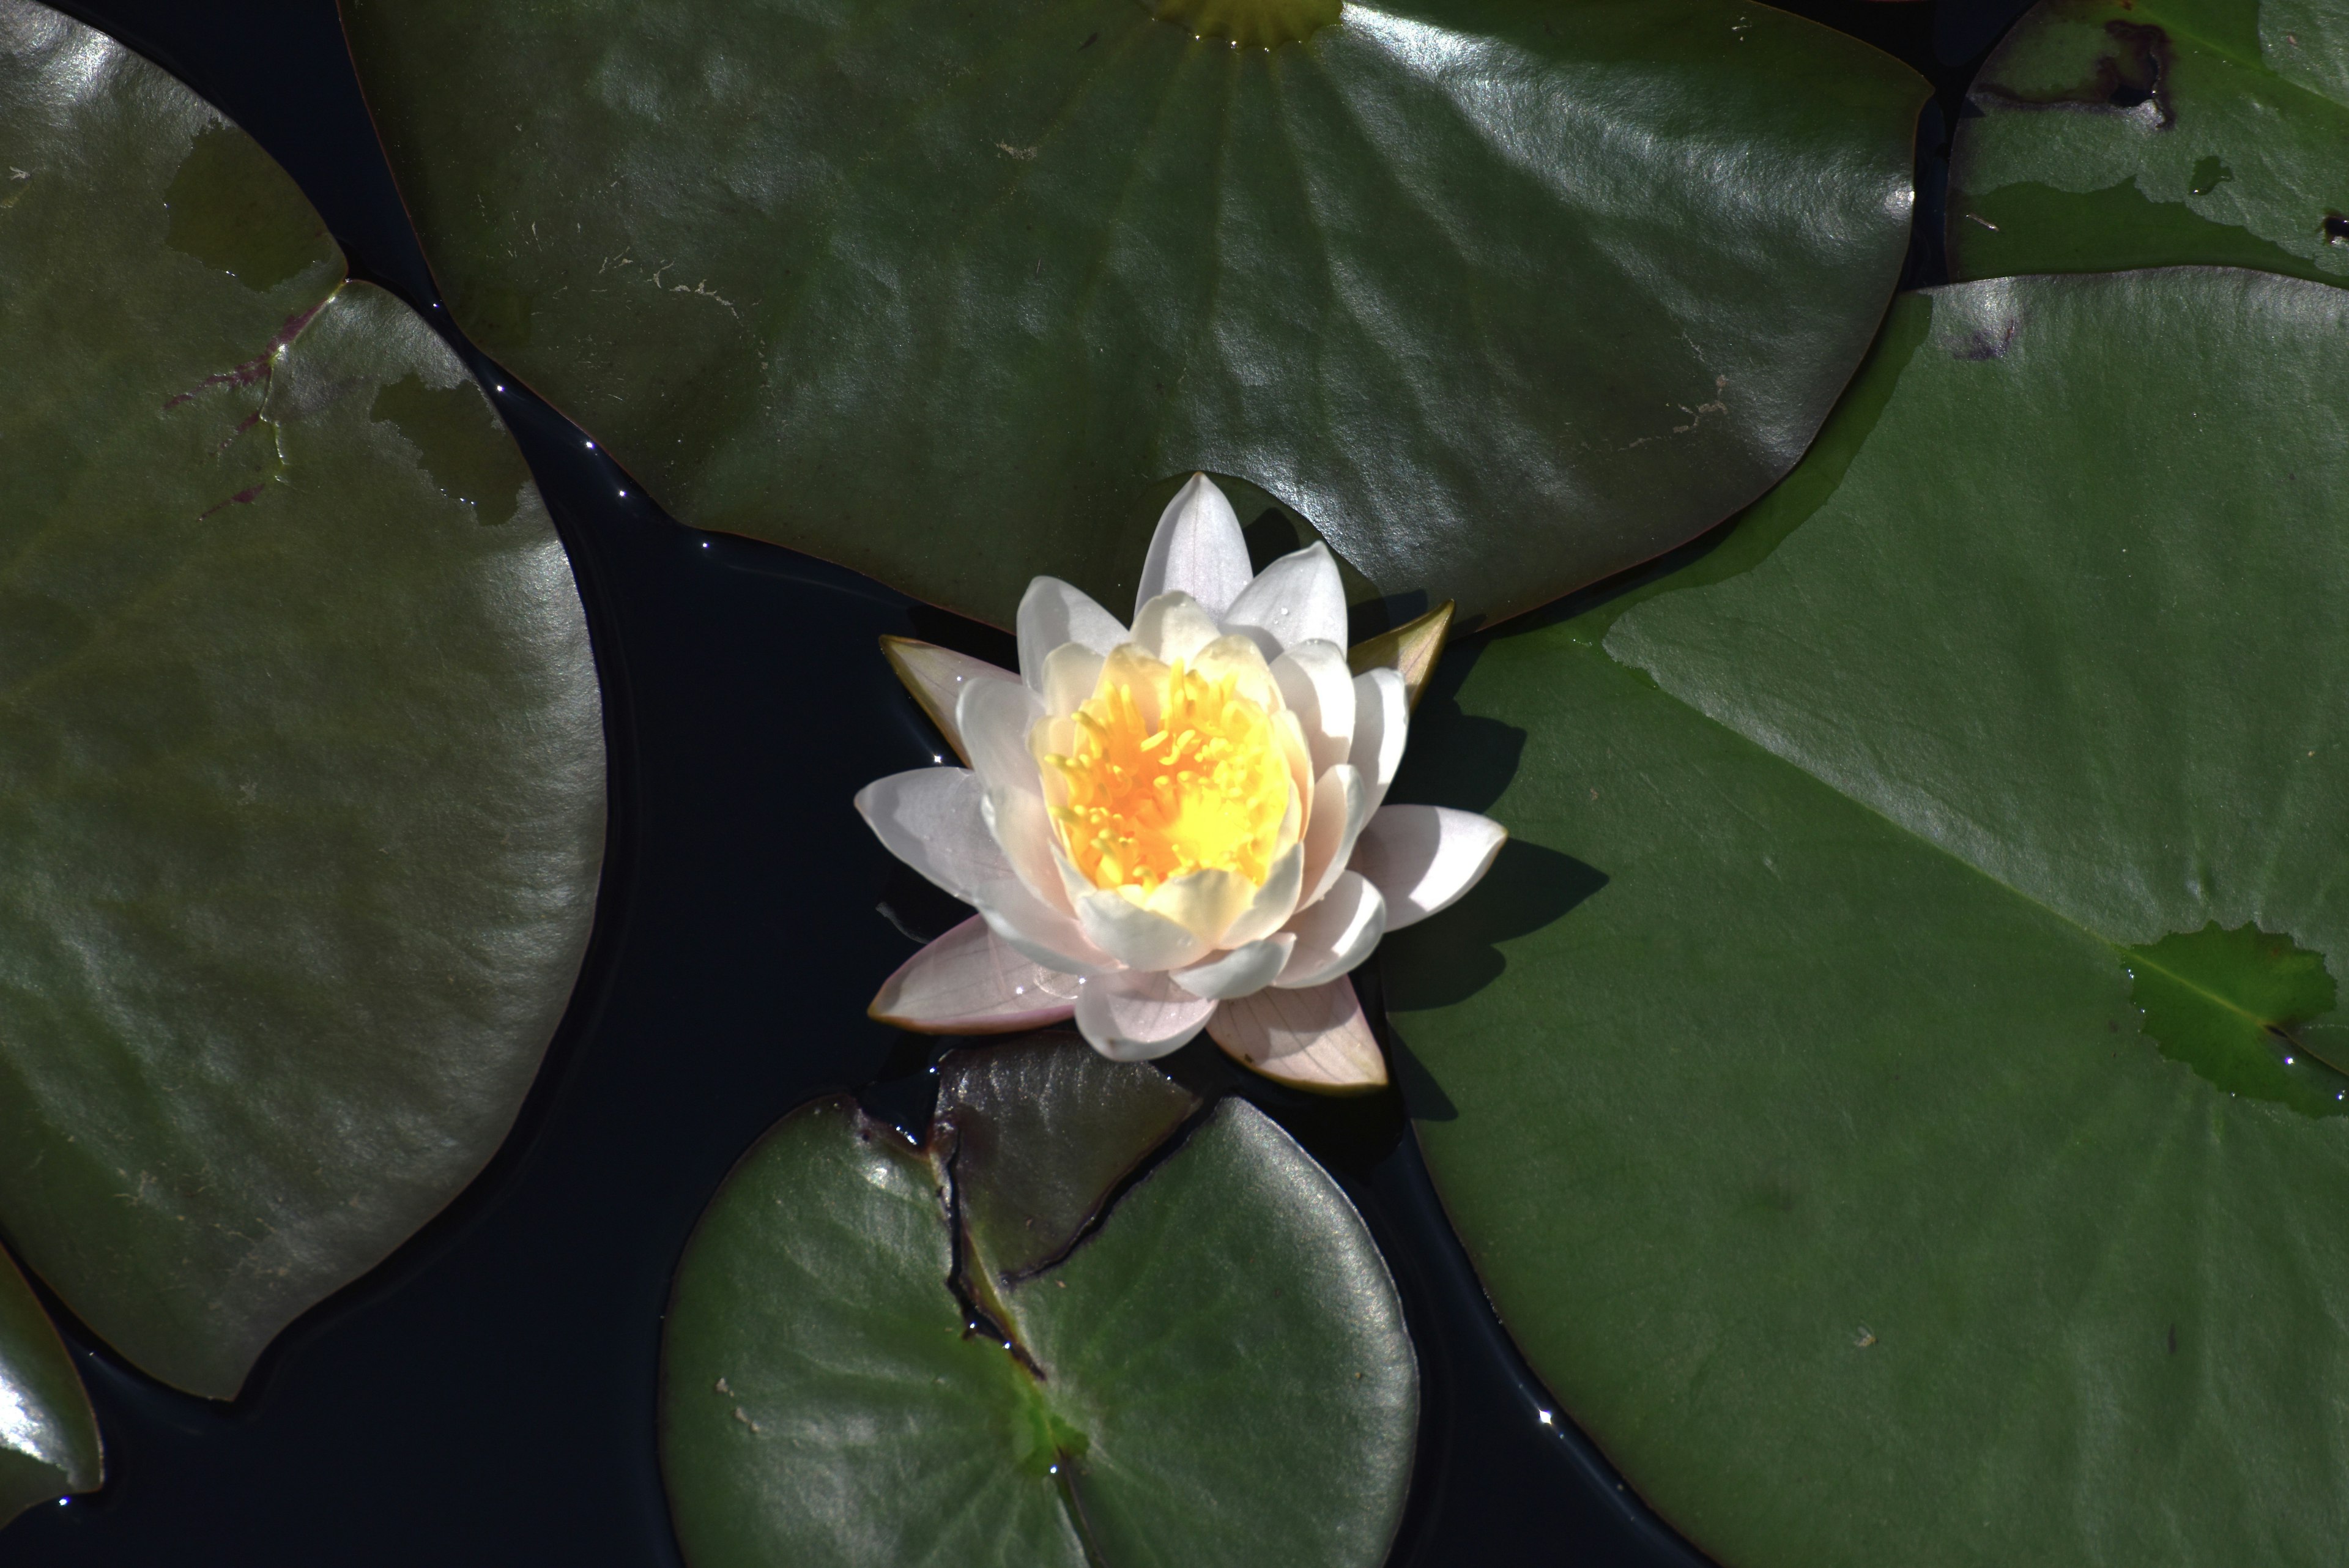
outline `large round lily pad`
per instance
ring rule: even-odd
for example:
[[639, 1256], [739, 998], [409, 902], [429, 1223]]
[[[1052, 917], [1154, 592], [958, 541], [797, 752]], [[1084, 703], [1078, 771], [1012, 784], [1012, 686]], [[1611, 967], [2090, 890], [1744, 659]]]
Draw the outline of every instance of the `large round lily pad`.
[[2349, 964], [2349, 293], [2264, 274], [2194, 270], [1966, 284], [1898, 304], [1884, 344], [1806, 463], [1703, 564], [1643, 599], [1485, 644], [1451, 705], [1423, 704], [1407, 788], [1457, 803], [1516, 766], [1494, 805], [1516, 855], [1460, 913], [1391, 940], [1384, 973], [1432, 1171], [1502, 1315], [1542, 1376], [1649, 1500], [1728, 1565], [2329, 1563], [2349, 1527], [2348, 1253], [2336, 1236], [2349, 1192], [2349, 1054], [2333, 983]]
[[93, 1490], [102, 1480], [101, 1441], [88, 1396], [54, 1325], [13, 1262], [0, 1253], [0, 1525], [26, 1509], [67, 1492]]
[[462, 366], [407, 306], [344, 274], [314, 212], [257, 147], [173, 80], [104, 36], [25, 0], [0, 4], [0, 1229], [87, 1324], [146, 1369], [181, 1386], [225, 1398], [285, 1323], [382, 1258], [470, 1180], [507, 1131], [572, 988], [591, 920], [604, 834], [603, 751], [595, 676], [569, 563], [518, 454]]
[[2189, 263], [2244, 265], [2338, 283], [2349, 280], [2349, 9], [2341, 0], [2041, 0], [1988, 59], [1969, 96], [1979, 115], [1961, 119], [1951, 148], [1949, 254], [1955, 276], [2107, 270]]
[[1131, 597], [1153, 519], [1132, 511], [1143, 486], [1198, 468], [1252, 480], [1303, 512], [1379, 591], [1454, 598], [1471, 621], [1526, 607], [1681, 542], [1753, 499], [1798, 457], [1867, 346], [1906, 251], [1918, 77], [1853, 40], [1772, 9], [1719, 0], [1170, 0], [1162, 21], [1141, 0], [1057, 0], [1030, 7], [847, 0], [775, 7], [718, 0], [346, 0], [345, 17], [372, 109], [452, 310], [482, 348], [585, 423], [681, 518], [817, 552], [949, 607], [1007, 625], [1030, 576], [1050, 572], [1115, 603]]
[[1078, 1042], [1044, 1040], [950, 1061], [930, 1142], [919, 1148], [842, 1100], [824, 1100], [788, 1117], [740, 1166], [702, 1221], [679, 1272], [665, 1349], [664, 1465], [680, 1542], [695, 1568], [798, 1563], [892, 1567], [1109, 1568], [1172, 1563], [1377, 1568], [1392, 1544], [1409, 1479], [1417, 1411], [1416, 1366], [1392, 1281], [1361, 1221], [1331, 1179], [1277, 1127], [1242, 1101], [1222, 1101], [1162, 1164], [1143, 1166], [1194, 1104], [1145, 1064], [1107, 1064]]

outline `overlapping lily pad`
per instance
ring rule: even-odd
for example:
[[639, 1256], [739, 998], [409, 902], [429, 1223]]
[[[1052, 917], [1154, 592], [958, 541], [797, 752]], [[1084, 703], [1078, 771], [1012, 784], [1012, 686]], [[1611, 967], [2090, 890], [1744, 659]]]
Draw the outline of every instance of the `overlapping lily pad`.
[[1178, 1563], [1376, 1568], [1393, 1539], [1409, 1476], [1417, 1411], [1416, 1366], [1392, 1282], [1361, 1220], [1328, 1176], [1279, 1129], [1244, 1102], [1221, 1102], [1161, 1164], [1144, 1164], [1195, 1104], [1146, 1064], [1107, 1063], [1073, 1040], [1046, 1038], [948, 1061], [931, 1141], [919, 1148], [841, 1099], [817, 1103], [787, 1118], [743, 1161], [705, 1216], [680, 1269], [665, 1347], [664, 1463], [679, 1539], [694, 1568], [794, 1563], [1095, 1568]]
[[1150, 521], [1128, 511], [1143, 486], [1197, 469], [1251, 478], [1305, 513], [1378, 590], [1456, 599], [1470, 623], [1531, 606], [1682, 541], [1753, 499], [1797, 458], [1869, 341], [1906, 248], [1918, 77], [1851, 39], [1769, 8], [1711, 0], [1378, 0], [1377, 4], [1201, 3], [1066, 0], [1023, 7], [849, 0], [755, 8], [722, 0], [347, 0], [344, 13], [368, 98], [452, 310], [477, 342], [585, 424], [680, 517], [829, 556], [931, 600], [1006, 625], [1032, 574], [1061, 575], [1112, 604], [1130, 597]]
[[87, 1324], [144, 1368], [182, 1387], [225, 1398], [284, 1324], [382, 1258], [464, 1186], [506, 1133], [570, 992], [592, 919], [605, 820], [599, 699], [580, 605], [565, 556], [516, 451], [460, 364], [405, 305], [345, 275], [316, 214], [261, 150], [176, 82], [102, 36], [26, 0], [0, 0], [0, 1230]]
[[1884, 345], [1804, 466], [1698, 570], [1644, 597], [1486, 644], [1452, 701], [1424, 703], [1409, 788], [1457, 804], [1513, 774], [1490, 809], [1517, 837], [1492, 883], [1534, 919], [1433, 923], [1391, 940], [1384, 974], [1432, 1170], [1503, 1316], [1538, 1370], [1646, 1496], [1702, 1545], [1736, 1565], [2327, 1563], [2349, 1527], [2349, 1343], [2338, 1331], [2349, 1261], [2335, 1234], [2349, 1189], [2335, 982], [2349, 960], [2349, 293], [2251, 272], [2193, 270], [1967, 284], [1898, 305]]
[[2177, 264], [2236, 265], [2337, 283], [2349, 275], [2349, 12], [2335, 0], [2041, 0], [1986, 63], [1969, 96], [1980, 117], [1961, 119], [1952, 148], [1948, 254], [1959, 278], [2046, 272], [2101, 271]]

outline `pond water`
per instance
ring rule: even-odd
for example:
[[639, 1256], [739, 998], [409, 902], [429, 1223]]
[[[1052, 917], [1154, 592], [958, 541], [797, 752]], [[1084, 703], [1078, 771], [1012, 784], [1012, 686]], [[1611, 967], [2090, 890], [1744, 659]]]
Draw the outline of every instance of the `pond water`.
[[[782, 1114], [825, 1090], [856, 1088], [874, 1109], [915, 1123], [926, 1114], [932, 1048], [864, 1020], [868, 996], [937, 914], [853, 816], [849, 799], [869, 779], [933, 760], [936, 742], [874, 649], [883, 633], [915, 634], [1009, 662], [1008, 638], [924, 607], [854, 575], [772, 546], [683, 529], [662, 516], [572, 425], [472, 356], [528, 456], [575, 559], [603, 674], [611, 750], [612, 842], [595, 939], [581, 985], [514, 1133], [479, 1181], [384, 1265], [304, 1317], [270, 1350], [241, 1400], [224, 1407], [168, 1391], [119, 1362], [57, 1308], [98, 1407], [108, 1446], [109, 1484], [0, 1531], [0, 1565], [220, 1563], [663, 1567], [676, 1563], [654, 1442], [659, 1332], [672, 1268], [696, 1219], [736, 1158]], [[1200, 1045], [1176, 1060], [1182, 1076], [1247, 1092], [1334, 1170], [1365, 1214], [1400, 1282], [1423, 1369], [1425, 1419], [1398, 1566], [1521, 1562], [1680, 1566], [1703, 1561], [1645, 1511], [1521, 1366], [1444, 1221], [1393, 1095], [1337, 1104], [1257, 1084]], [[364, 276], [440, 315], [432, 286], [358, 99], [330, 0], [87, 0], [65, 7], [167, 65], [257, 137], [301, 182]], [[1823, 1], [1792, 7], [1874, 39], [1942, 87], [1920, 152], [1927, 172], [1972, 64], [2023, 5]], [[1938, 245], [1912, 256], [1912, 281], [1935, 281]]]

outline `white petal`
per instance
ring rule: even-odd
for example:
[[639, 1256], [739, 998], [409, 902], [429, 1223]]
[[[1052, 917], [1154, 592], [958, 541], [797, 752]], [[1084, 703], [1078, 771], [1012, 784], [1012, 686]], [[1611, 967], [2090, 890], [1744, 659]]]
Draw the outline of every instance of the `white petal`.
[[967, 765], [971, 761], [955, 716], [961, 691], [975, 681], [990, 681], [1019, 685], [1019, 675], [964, 654], [917, 639], [886, 636], [880, 639], [884, 653], [893, 669], [954, 752]]
[[1309, 909], [1329, 890], [1347, 866], [1356, 840], [1371, 814], [1367, 787], [1356, 768], [1342, 763], [1325, 771], [1316, 784], [1304, 836], [1303, 880], [1298, 908]]
[[1040, 794], [1042, 788], [1039, 767], [1029, 747], [1029, 732], [1044, 714], [1044, 707], [1037, 693], [1023, 684], [1008, 681], [976, 681], [967, 685], [957, 704], [957, 718], [970, 764], [988, 789], [1015, 788]]
[[1224, 634], [1215, 618], [1184, 593], [1169, 593], [1149, 600], [1137, 613], [1132, 635], [1133, 643], [1149, 656], [1169, 665], [1178, 660], [1187, 663]]
[[1256, 888], [1237, 872], [1216, 868], [1205, 868], [1168, 879], [1151, 891], [1143, 900], [1143, 907], [1177, 923], [1204, 940], [1206, 950], [1231, 945], [1226, 934], [1237, 917], [1250, 907]]
[[1071, 713], [1095, 692], [1106, 657], [1081, 644], [1070, 643], [1054, 649], [1046, 657], [1044, 676], [1040, 690], [1046, 712], [1062, 718]]
[[1002, 942], [980, 918], [974, 915], [924, 948], [885, 981], [867, 1012], [877, 1021], [916, 1032], [938, 1033], [990, 1033], [1039, 1028], [1067, 1020], [1072, 1012], [1079, 982], [1075, 977], [1045, 969]]
[[1075, 905], [1061, 867], [1065, 856], [1059, 853], [1059, 836], [1053, 828], [1042, 797], [1025, 791], [1007, 788], [988, 791], [982, 799], [982, 816], [1019, 880], [1043, 902], [1072, 919]]
[[1431, 805], [1386, 805], [1371, 819], [1354, 850], [1351, 866], [1379, 888], [1387, 904], [1387, 929], [1401, 929], [1452, 904], [1484, 877], [1508, 836], [1500, 825], [1477, 814]]
[[1288, 709], [1297, 713], [1308, 742], [1310, 765], [1316, 776], [1331, 765], [1350, 760], [1356, 722], [1356, 690], [1345, 651], [1335, 644], [1315, 640], [1297, 644], [1283, 651], [1271, 666], [1271, 674]]
[[1249, 995], [1273, 981], [1288, 962], [1298, 938], [1285, 930], [1268, 938], [1224, 950], [1200, 962], [1171, 972], [1171, 978], [1183, 989], [1197, 996], [1222, 1000]]
[[991, 930], [1009, 946], [1044, 967], [1063, 973], [1082, 976], [1110, 973], [1120, 970], [1120, 962], [1093, 945], [1074, 919], [1044, 903], [1015, 877], [1008, 877], [981, 890], [976, 906]]
[[1073, 641], [1104, 655], [1126, 639], [1125, 628], [1080, 589], [1054, 577], [1040, 576], [1032, 580], [1018, 608], [1016, 628], [1021, 674], [1029, 687], [1041, 691], [1046, 657], [1055, 649]]
[[1320, 987], [1304, 990], [1268, 989], [1218, 1007], [1209, 1025], [1211, 1034], [1226, 1054], [1267, 1076], [1305, 1089], [1342, 1092], [1377, 1088], [1388, 1082], [1384, 1063], [1350, 979], [1343, 976]]
[[1073, 1015], [1078, 1027], [1096, 1051], [1115, 1061], [1146, 1060], [1167, 1054], [1193, 1039], [1220, 1005], [1213, 1000], [1196, 997], [1174, 985], [1164, 974], [1126, 972], [1088, 979], [1080, 989]]
[[1147, 553], [1136, 597], [1137, 613], [1150, 600], [1170, 591], [1189, 594], [1210, 616], [1222, 617], [1251, 578], [1249, 557], [1238, 518], [1222, 491], [1203, 473], [1197, 473], [1179, 491], [1162, 514]]
[[1299, 914], [1287, 928], [1297, 939], [1295, 949], [1287, 965], [1272, 983], [1288, 990], [1319, 985], [1351, 971], [1373, 950], [1387, 927], [1384, 900], [1375, 887], [1359, 873], [1350, 870], [1340, 875], [1322, 899]]
[[1317, 639], [1343, 648], [1347, 641], [1347, 607], [1336, 562], [1325, 545], [1318, 543], [1274, 561], [1245, 588], [1221, 618], [1228, 628], [1247, 631], [1257, 639], [1269, 659], [1298, 644]]
[[983, 818], [983, 788], [977, 775], [967, 769], [937, 767], [903, 773], [874, 781], [856, 795], [854, 805], [889, 851], [948, 893], [974, 904], [979, 888], [1013, 877], [1013, 870]]
[[1251, 639], [1239, 633], [1220, 636], [1191, 658], [1190, 667], [1210, 683], [1219, 682], [1227, 676], [1233, 678], [1237, 693], [1276, 714], [1286, 707], [1263, 652]]
[[1249, 903], [1227, 926], [1221, 940], [1226, 946], [1237, 947], [1269, 935], [1287, 924], [1297, 907], [1302, 890], [1305, 848], [1300, 841], [1292, 843], [1277, 857], [1262, 887], [1256, 891]]
[[1129, 901], [1120, 891], [1091, 888], [1075, 899], [1078, 922], [1093, 945], [1132, 969], [1153, 971], [1169, 970], [1197, 961], [1216, 945], [1213, 937], [1199, 934], [1173, 919]]
[[1370, 810], [1378, 810], [1399, 768], [1408, 739], [1409, 711], [1408, 690], [1402, 677], [1393, 670], [1378, 668], [1355, 678], [1356, 727], [1349, 759], [1361, 773], [1369, 790]]

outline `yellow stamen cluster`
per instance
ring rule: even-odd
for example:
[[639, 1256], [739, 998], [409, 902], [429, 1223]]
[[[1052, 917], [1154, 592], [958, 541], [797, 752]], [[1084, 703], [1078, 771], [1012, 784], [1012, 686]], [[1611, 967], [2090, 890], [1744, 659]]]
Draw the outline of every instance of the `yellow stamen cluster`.
[[[1233, 676], [1211, 682], [1178, 660], [1167, 669], [1163, 686], [1138, 698], [1131, 681], [1112, 679], [1117, 661], [1075, 713], [1071, 753], [1042, 759], [1066, 784], [1066, 801], [1051, 812], [1074, 864], [1096, 888], [1134, 888], [1146, 896], [1164, 881], [1204, 868], [1226, 868], [1260, 886], [1268, 874], [1290, 792], [1289, 768], [1265, 707], [1237, 692]], [[1159, 715], [1154, 725], [1143, 716], [1152, 708]]]

